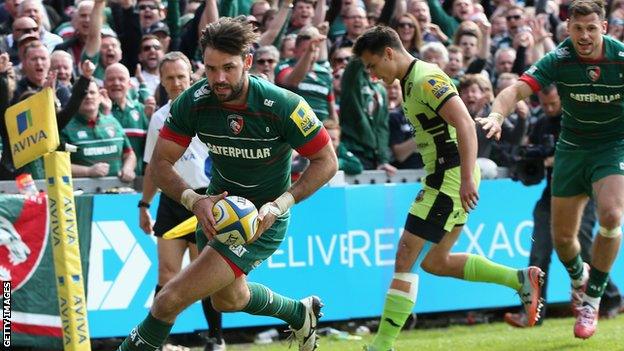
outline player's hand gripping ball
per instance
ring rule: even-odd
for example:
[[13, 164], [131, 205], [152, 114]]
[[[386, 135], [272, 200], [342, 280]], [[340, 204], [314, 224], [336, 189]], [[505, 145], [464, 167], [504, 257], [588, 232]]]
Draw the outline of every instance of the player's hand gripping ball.
[[254, 238], [258, 224], [257, 218], [258, 214], [257, 210], [252, 202], [242, 197], [236, 196], [229, 196], [218, 201], [212, 209], [214, 218], [216, 223], [214, 227], [217, 232], [216, 239], [226, 245], [231, 246], [237, 246], [245, 244], [249, 242]]

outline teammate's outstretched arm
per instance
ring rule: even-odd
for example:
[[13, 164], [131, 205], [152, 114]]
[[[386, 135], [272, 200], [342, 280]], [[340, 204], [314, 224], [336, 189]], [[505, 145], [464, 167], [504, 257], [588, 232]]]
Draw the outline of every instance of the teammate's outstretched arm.
[[517, 103], [518, 102], [530, 96], [533, 92], [529, 85], [523, 81], [520, 80], [501, 91], [495, 99], [489, 116], [485, 117], [479, 117], [475, 119], [487, 133], [487, 138], [494, 136], [496, 140], [499, 140], [501, 135], [501, 125], [505, 118], [514, 110]]
[[461, 177], [460, 196], [464, 210], [468, 212], [476, 207], [479, 198], [476, 184], [474, 178], [474, 172], [478, 146], [476, 134], [475, 124], [462, 100], [457, 96], [453, 96], [440, 108], [439, 113], [442, 118], [456, 129], [457, 135], [458, 146], [460, 157], [460, 169]]

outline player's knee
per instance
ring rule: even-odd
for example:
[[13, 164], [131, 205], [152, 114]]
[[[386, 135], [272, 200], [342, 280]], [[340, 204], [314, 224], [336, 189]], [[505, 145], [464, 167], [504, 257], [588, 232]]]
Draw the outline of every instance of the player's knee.
[[569, 247], [570, 245], [574, 245], [574, 243], [576, 239], [575, 235], [570, 235], [566, 233], [566, 234], [553, 235], [553, 244], [556, 249]]
[[433, 256], [427, 256], [427, 258], [423, 260], [421, 264], [421, 268], [425, 271], [431, 274], [441, 276], [446, 275], [446, 267], [447, 267], [445, 259]]
[[599, 215], [599, 220], [601, 227], [606, 228], [619, 228], [621, 224], [622, 211], [616, 208], [608, 209], [602, 211]]
[[154, 316], [161, 319], [165, 320], [172, 319], [178, 314], [182, 307], [184, 303], [182, 296], [174, 289], [170, 287], [166, 286], [156, 295], [153, 306]]
[[215, 310], [222, 312], [230, 312], [239, 311], [244, 308], [248, 301], [242, 296], [238, 296], [231, 295], [226, 297], [220, 296], [219, 297], [215, 296], [212, 297], [212, 304]]

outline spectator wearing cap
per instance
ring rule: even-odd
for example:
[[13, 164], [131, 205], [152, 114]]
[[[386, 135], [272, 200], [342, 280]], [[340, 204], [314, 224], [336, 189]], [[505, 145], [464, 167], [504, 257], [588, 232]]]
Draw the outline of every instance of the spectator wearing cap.
[[321, 62], [317, 62], [320, 50], [320, 46], [325, 45], [325, 37], [320, 35], [318, 30], [314, 27], [306, 27], [301, 30], [297, 36], [294, 53], [294, 58], [286, 60], [278, 65], [275, 71], [275, 78], [276, 84], [292, 91], [302, 96], [312, 108], [319, 119], [322, 121], [329, 118], [337, 120], [338, 119], [334, 105], [335, 102], [333, 92], [331, 69], [327, 61]]
[[[33, 41], [27, 45], [24, 51], [24, 60], [22, 63], [22, 77], [17, 83], [16, 89], [11, 104], [17, 103], [20, 99], [21, 95], [27, 91], [38, 91], [42, 89], [50, 71], [50, 55], [46, 47], [40, 41]], [[56, 84], [56, 95], [62, 107], [66, 105], [69, 100], [71, 93], [69, 89], [61, 85]]]
[[25, 0], [18, 6], [18, 16], [27, 16], [32, 18], [37, 24], [40, 34], [40, 39], [47, 49], [51, 53], [57, 45], [62, 43], [63, 41], [61, 37], [50, 32], [50, 20], [41, 0]]
[[23, 16], [15, 19], [13, 23], [12, 33], [5, 36], [4, 50], [9, 54], [11, 62], [16, 66], [20, 64], [21, 59], [19, 56], [18, 44], [21, 37], [27, 34], [30, 34], [39, 40], [40, 34], [39, 29], [37, 24], [31, 17]]
[[120, 62], [122, 57], [122, 53], [121, 44], [115, 33], [109, 29], [103, 30], [102, 26], [105, 4], [105, 0], [95, 0], [87, 38], [87, 40], [81, 58], [83, 61], [87, 59], [94, 63], [96, 66], [93, 76], [99, 86], [102, 86], [102, 82], [104, 78], [106, 68], [112, 64]]
[[[137, 100], [130, 98], [128, 93], [131, 87], [129, 70], [120, 63], [114, 63], [106, 68], [105, 74], [104, 85], [108, 95], [112, 101], [112, 114], [120, 123], [124, 131], [130, 142], [138, 160], [143, 160], [143, 154], [149, 121], [145, 111], [145, 106]], [[136, 174], [141, 175], [143, 171], [143, 162], [137, 162], [135, 170]]]
[[252, 69], [253, 72], [259, 73], [265, 76], [270, 82], [274, 82], [275, 73], [275, 69], [280, 58], [279, 55], [279, 51], [274, 46], [269, 45], [265, 46], [262, 46], [254, 52], [254, 59]]
[[147, 30], [145, 35], [153, 35], [159, 40], [163, 53], [166, 53], [170, 51], [170, 45], [172, 40], [169, 26], [165, 22], [160, 21], [155, 23], [151, 26]]
[[91, 21], [91, 17], [94, 7], [94, 2], [90, 0], [84, 0], [77, 4], [76, 10], [71, 14], [71, 25], [74, 30], [64, 41], [64, 42], [56, 46], [55, 50], [61, 50], [66, 51], [72, 55], [75, 62], [79, 62], [87, 40]]
[[139, 56], [140, 68], [141, 68], [140, 75], [141, 81], [139, 81], [138, 73], [133, 79], [132, 82], [135, 87], [139, 87], [140, 83], [144, 83], [148, 91], [153, 96], [160, 83], [159, 66], [160, 61], [164, 55], [163, 49], [161, 43], [155, 35], [148, 34], [143, 36], [140, 45], [141, 48]]

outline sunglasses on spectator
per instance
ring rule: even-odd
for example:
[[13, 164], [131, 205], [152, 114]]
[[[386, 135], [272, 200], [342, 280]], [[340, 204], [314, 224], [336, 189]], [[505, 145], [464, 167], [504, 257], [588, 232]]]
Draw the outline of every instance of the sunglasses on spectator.
[[161, 46], [159, 45], [153, 44], [155, 45], [146, 45], [142, 46], [142, 51], [150, 51], [152, 49], [157, 51], [161, 49]]
[[25, 34], [27, 33], [36, 32], [39, 30], [37, 26], [33, 27], [21, 28], [15, 28], [15, 30]]
[[348, 62], [350, 59], [349, 55], [344, 57], [335, 57], [333, 60], [334, 63], [348, 63]]
[[403, 22], [405, 23], [399, 23], [398, 26], [400, 28], [415, 28], [415, 25], [413, 23], [409, 23]]
[[506, 19], [509, 21], [513, 19], [514, 20], [519, 20], [521, 17], [521, 15], [509, 15], [511, 16], [506, 16]]
[[257, 62], [259, 65], [263, 65], [267, 63], [270, 64], [276, 63], [274, 59], [258, 59]]
[[156, 5], [150, 4], [142, 4], [138, 6], [138, 8], [140, 11], [145, 10], [156, 10], [158, 7]]

